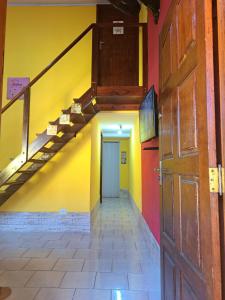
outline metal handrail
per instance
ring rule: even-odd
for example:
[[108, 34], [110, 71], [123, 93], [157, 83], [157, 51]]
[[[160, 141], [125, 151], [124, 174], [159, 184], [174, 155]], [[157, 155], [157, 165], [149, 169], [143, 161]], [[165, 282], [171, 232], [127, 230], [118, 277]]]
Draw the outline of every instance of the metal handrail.
[[16, 95], [14, 96], [10, 102], [1, 109], [1, 113], [3, 113], [11, 107], [26, 91], [26, 90], [30, 88], [46, 74], [52, 67], [68, 53], [84, 36], [86, 36], [87, 33], [94, 28], [95, 24], [91, 24], [66, 48], [45, 68], [26, 86]]

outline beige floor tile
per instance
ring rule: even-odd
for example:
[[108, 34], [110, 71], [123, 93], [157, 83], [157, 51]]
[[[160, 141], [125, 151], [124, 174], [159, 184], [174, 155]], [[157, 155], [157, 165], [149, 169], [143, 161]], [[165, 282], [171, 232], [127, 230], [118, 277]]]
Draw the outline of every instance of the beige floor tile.
[[4, 249], [0, 251], [0, 259], [5, 258], [12, 257], [16, 258], [17, 257], [21, 257], [27, 250], [27, 248], [19, 248], [15, 247], [17, 248], [4, 248]]
[[70, 249], [56, 249], [52, 250], [52, 251], [48, 257], [49, 258], [63, 258], [72, 259], [74, 256], [76, 252], [76, 250]]
[[75, 291], [74, 289], [68, 289], [50, 288], [42, 288], [39, 292], [35, 299], [36, 300], [72, 300], [74, 295]]
[[86, 260], [82, 271], [87, 272], [111, 272], [112, 270], [112, 260], [105, 260], [98, 259], [94, 260]]
[[97, 276], [95, 286], [96, 289], [128, 289], [128, 281], [127, 276], [126, 274], [114, 273], [98, 273]]
[[13, 288], [12, 291], [12, 293], [9, 298], [6, 299], [9, 300], [32, 300], [34, 299], [36, 294], [37, 294], [39, 289], [37, 288]]
[[0, 276], [0, 286], [19, 287], [24, 287], [33, 274], [33, 272], [31, 271], [5, 271], [7, 272], [3, 272]]
[[0, 262], [0, 270], [8, 270], [15, 271], [23, 269], [25, 266], [30, 260], [29, 258], [8, 258], [1, 261]]
[[34, 274], [28, 282], [27, 285], [27, 287], [59, 287], [60, 284], [62, 279], [63, 278], [65, 273], [64, 272], [50, 271], [38, 271], [34, 273]]
[[96, 273], [92, 272], [68, 272], [63, 279], [61, 286], [63, 288], [93, 288], [94, 286], [95, 281]]
[[77, 289], [74, 296], [73, 300], [111, 300], [111, 291], [109, 290], [104, 290], [86, 289]]
[[26, 266], [25, 266], [24, 270], [28, 270], [41, 271], [43, 270], [44, 271], [52, 270], [54, 266], [56, 263], [57, 259], [51, 258], [32, 258]]
[[120, 273], [141, 273], [141, 268], [140, 263], [133, 260], [117, 260], [117, 259], [113, 261], [113, 272]]
[[154, 290], [158, 291], [160, 288], [160, 283], [158, 278], [156, 276], [155, 280], [153, 276], [151, 279], [148, 275], [149, 274], [128, 274], [129, 285], [129, 289], [132, 290], [146, 290], [144, 291]]
[[[119, 300], [117, 299], [126, 300], [149, 300], [149, 297], [147, 292], [141, 291], [136, 291], [118, 290], [113, 290], [112, 293], [112, 300]], [[154, 300], [158, 300], [156, 299], [151, 299]]]
[[78, 259], [59, 259], [55, 265], [54, 268], [54, 270], [58, 271], [77, 272], [81, 272], [82, 269], [84, 264], [84, 260]]
[[50, 249], [36, 248], [32, 248], [34, 249], [30, 249], [26, 251], [23, 255], [23, 257], [38, 258], [45, 258], [50, 254], [51, 250]]
[[69, 243], [68, 241], [64, 240], [57, 240], [55, 241], [48, 241], [43, 247], [43, 248], [56, 249], [65, 249]]

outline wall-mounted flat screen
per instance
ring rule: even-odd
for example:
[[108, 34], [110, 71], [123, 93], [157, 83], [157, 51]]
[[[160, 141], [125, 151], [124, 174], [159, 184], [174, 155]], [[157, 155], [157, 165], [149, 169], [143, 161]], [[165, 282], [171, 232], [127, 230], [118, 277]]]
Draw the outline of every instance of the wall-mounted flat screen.
[[152, 139], [158, 136], [158, 122], [157, 101], [157, 96], [155, 92], [154, 86], [152, 86], [145, 97], [142, 103], [141, 104], [139, 113], [140, 121], [140, 137], [141, 143]]

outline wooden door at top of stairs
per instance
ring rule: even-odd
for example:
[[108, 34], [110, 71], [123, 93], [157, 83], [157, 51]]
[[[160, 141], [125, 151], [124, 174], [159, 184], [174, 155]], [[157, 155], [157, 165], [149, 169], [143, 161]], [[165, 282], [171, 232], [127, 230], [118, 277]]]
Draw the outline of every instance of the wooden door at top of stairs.
[[[97, 5], [97, 23], [109, 23], [114, 24], [114, 32], [112, 27], [101, 28], [99, 35], [99, 49], [98, 82], [98, 86], [138, 86], [139, 82], [139, 28], [127, 28], [122, 26], [128, 23], [139, 23], [138, 17], [130, 16], [123, 13], [116, 9], [111, 5]], [[116, 28], [119, 31], [115, 32]], [[120, 32], [120, 27], [122, 31]]]
[[221, 300], [221, 283], [218, 210], [218, 194], [209, 192], [209, 167], [216, 167], [216, 142], [214, 96], [212, 25], [212, 0], [173, 0], [160, 35], [160, 98], [159, 109], [161, 114], [160, 123], [160, 149], [161, 171], [161, 259], [162, 281], [162, 300]]

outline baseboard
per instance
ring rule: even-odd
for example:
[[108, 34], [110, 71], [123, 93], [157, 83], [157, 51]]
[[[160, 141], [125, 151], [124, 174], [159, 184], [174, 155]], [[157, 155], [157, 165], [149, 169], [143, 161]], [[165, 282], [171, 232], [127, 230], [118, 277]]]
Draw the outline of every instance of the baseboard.
[[90, 213], [32, 213], [14, 212], [16, 213], [8, 212], [0, 212], [0, 231], [7, 231], [30, 232], [42, 232], [46, 231], [53, 232], [90, 232], [91, 220]]
[[145, 234], [145, 237], [146, 239], [151, 252], [158, 261], [160, 260], [160, 246], [149, 228], [149, 227], [141, 213], [132, 197], [129, 192], [129, 198], [135, 215], [139, 225], [142, 229]]

